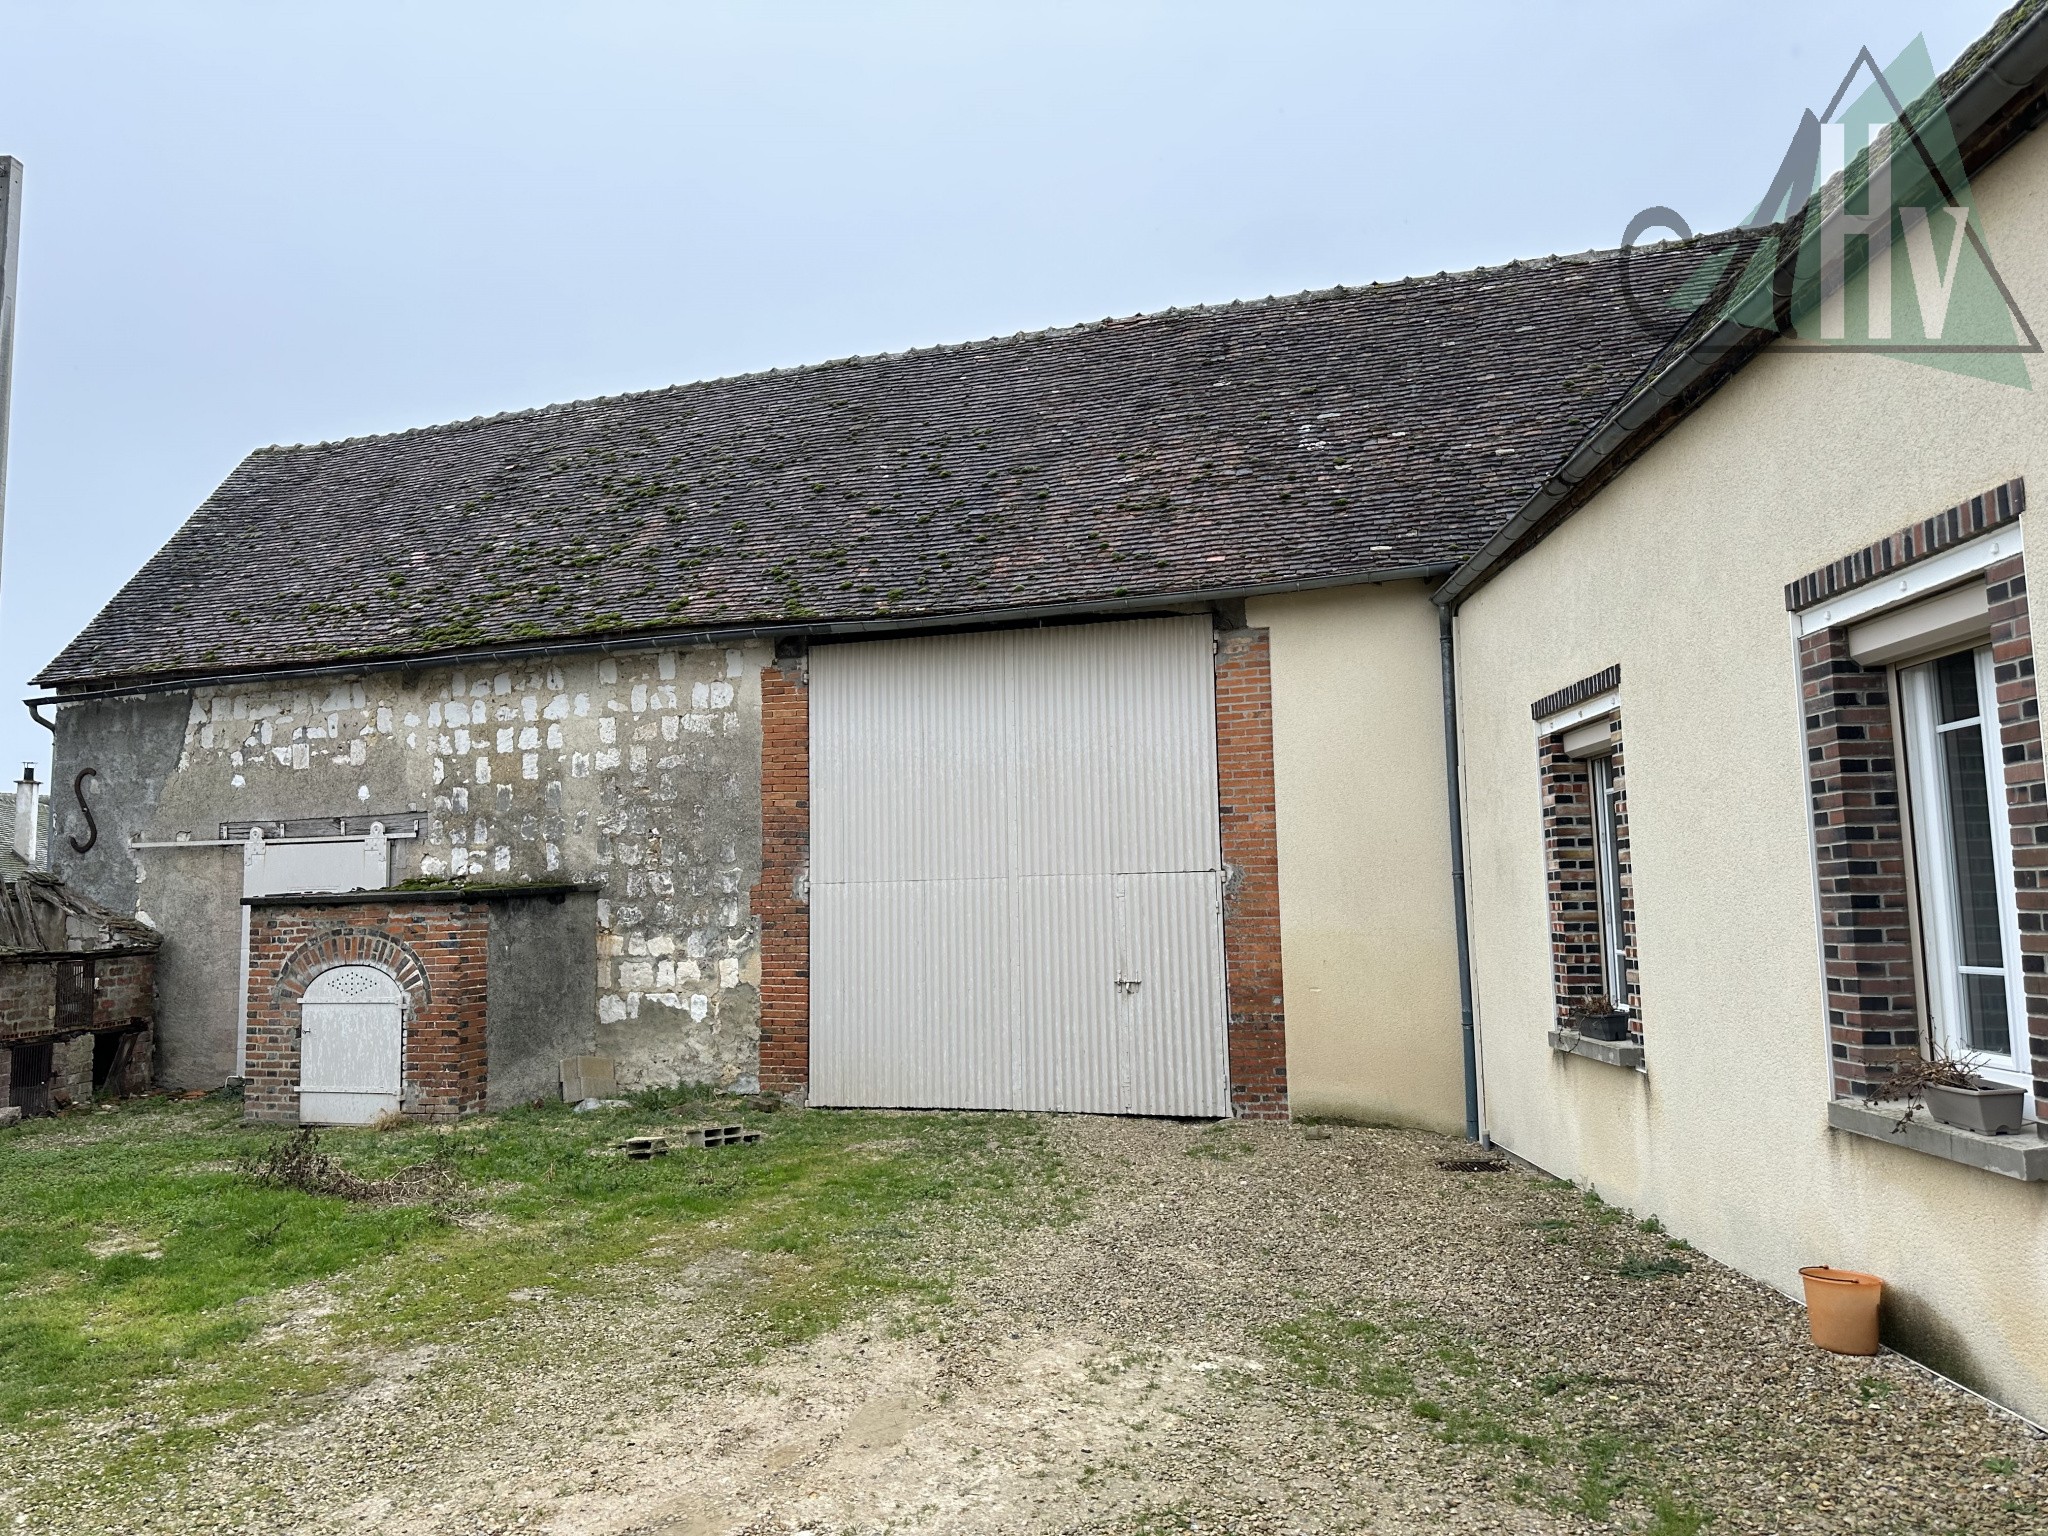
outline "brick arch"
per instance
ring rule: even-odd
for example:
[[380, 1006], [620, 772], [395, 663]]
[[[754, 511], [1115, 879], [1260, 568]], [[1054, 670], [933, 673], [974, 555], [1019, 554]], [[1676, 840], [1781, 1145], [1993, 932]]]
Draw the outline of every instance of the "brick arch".
[[300, 946], [284, 964], [272, 994], [279, 1004], [296, 1003], [317, 975], [344, 965], [371, 964], [391, 974], [407, 994], [407, 1014], [414, 1019], [422, 1017], [431, 1001], [431, 990], [426, 969], [412, 948], [380, 930], [353, 926], [334, 929]]

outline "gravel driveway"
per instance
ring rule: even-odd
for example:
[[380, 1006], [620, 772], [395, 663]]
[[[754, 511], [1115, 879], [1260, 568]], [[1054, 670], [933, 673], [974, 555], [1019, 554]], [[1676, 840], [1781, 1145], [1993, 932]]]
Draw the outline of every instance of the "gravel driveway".
[[2048, 1442], [1900, 1359], [1844, 1360], [1813, 1350], [1792, 1304], [1574, 1191], [1523, 1172], [1445, 1172], [1463, 1145], [1422, 1134], [1325, 1127], [1223, 1126], [1073, 1119], [1053, 1123], [1067, 1206], [1054, 1220], [946, 1228], [921, 1243], [920, 1268], [948, 1280], [951, 1299], [879, 1304], [864, 1322], [791, 1349], [746, 1349], [726, 1299], [747, 1287], [749, 1261], [705, 1259], [683, 1272], [624, 1273], [604, 1300], [534, 1297], [515, 1319], [384, 1365], [376, 1381], [293, 1429], [242, 1436], [202, 1476], [137, 1513], [135, 1529], [719, 1536], [894, 1532], [1710, 1532], [2037, 1533], [2048, 1528]]

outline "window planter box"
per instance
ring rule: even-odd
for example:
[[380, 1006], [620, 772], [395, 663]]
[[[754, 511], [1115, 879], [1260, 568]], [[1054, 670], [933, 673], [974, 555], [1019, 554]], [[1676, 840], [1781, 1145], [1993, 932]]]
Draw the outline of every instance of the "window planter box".
[[1930, 1084], [1923, 1089], [1922, 1098], [1928, 1113], [1941, 1124], [1983, 1135], [2000, 1135], [2017, 1133], [2022, 1129], [2025, 1089], [1986, 1081], [1980, 1078], [1972, 1088]]
[[1575, 1032], [1585, 1039], [1603, 1042], [1625, 1042], [1629, 1039], [1628, 1014], [1617, 1011], [1612, 1013], [1576, 1015], [1569, 1017], [1563, 1027], [1566, 1032]]

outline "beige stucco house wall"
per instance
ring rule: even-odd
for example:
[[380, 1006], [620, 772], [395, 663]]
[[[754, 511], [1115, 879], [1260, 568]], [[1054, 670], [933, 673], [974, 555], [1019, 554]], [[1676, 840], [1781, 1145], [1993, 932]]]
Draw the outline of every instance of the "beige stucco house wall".
[[[1559, 529], [1470, 597], [1457, 622], [1476, 982], [1487, 1128], [1500, 1145], [1646, 1216], [1653, 1214], [1713, 1256], [1796, 1295], [1799, 1265], [1823, 1263], [1875, 1272], [1890, 1282], [1894, 1331], [1928, 1362], [2048, 1423], [2048, 1185], [2023, 1183], [1827, 1128], [1830, 1091], [1796, 665], [1782, 588], [1792, 579], [2018, 475], [2048, 496], [2048, 370], [2034, 358], [2032, 393], [1875, 356], [1795, 355], [1778, 348], [1757, 359]], [[1532, 702], [1618, 661], [1647, 1075], [1551, 1052], [1552, 989]], [[2048, 135], [2034, 134], [1975, 180], [1994, 259], [2037, 328], [2048, 318]], [[2048, 594], [2048, 527], [2030, 528], [2030, 590]]]
[[1423, 583], [1409, 582], [1292, 594], [1249, 603], [1247, 622], [1269, 631], [1290, 1099], [1293, 1113], [1461, 1131], [1464, 1117], [1437, 612]]

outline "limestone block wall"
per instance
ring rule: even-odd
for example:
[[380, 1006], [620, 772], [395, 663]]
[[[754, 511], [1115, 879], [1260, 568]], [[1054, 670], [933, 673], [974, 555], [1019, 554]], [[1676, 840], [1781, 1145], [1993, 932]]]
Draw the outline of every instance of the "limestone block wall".
[[587, 652], [521, 668], [370, 672], [333, 682], [200, 688], [174, 701], [85, 703], [59, 708], [55, 769], [65, 785], [87, 766], [98, 841], [81, 856], [66, 839], [90, 840], [82, 810], [60, 795], [53, 852], [62, 871], [100, 901], [144, 912], [166, 935], [159, 1038], [182, 1086], [202, 1086], [232, 1073], [240, 978], [239, 861], [175, 842], [218, 839], [230, 822], [417, 814], [421, 836], [392, 842], [392, 879], [592, 883], [599, 887], [596, 954], [562, 959], [596, 968], [594, 1050], [616, 1058], [625, 1087], [699, 1080], [749, 1086], [757, 1075], [760, 962], [752, 893], [760, 875], [760, 670], [772, 653], [764, 647]]

